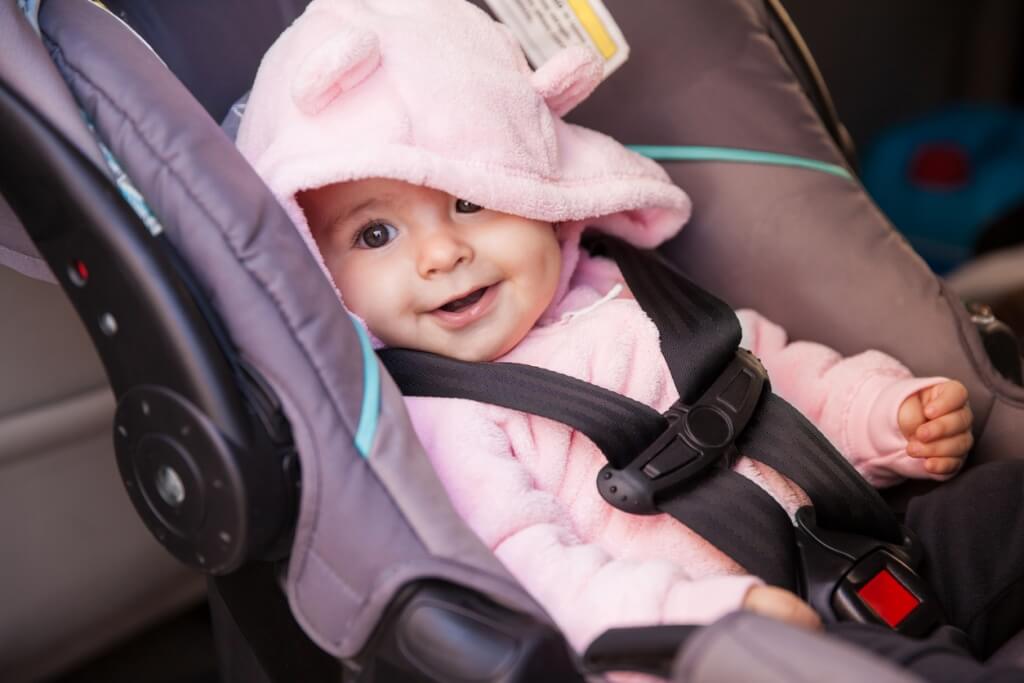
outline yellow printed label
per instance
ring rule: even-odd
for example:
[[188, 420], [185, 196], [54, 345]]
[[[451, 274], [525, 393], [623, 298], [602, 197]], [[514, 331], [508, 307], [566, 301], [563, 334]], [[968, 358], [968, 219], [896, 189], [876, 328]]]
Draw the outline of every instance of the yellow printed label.
[[587, 0], [567, 0], [570, 7], [590, 37], [600, 53], [606, 60], [611, 59], [619, 49], [604, 25]]
[[499, 20], [503, 22], [519, 40], [527, 57], [534, 67], [538, 67], [563, 48], [574, 45], [583, 45], [589, 47], [602, 56], [605, 62], [604, 77], [608, 76], [627, 60], [629, 52], [629, 47], [622, 33], [602, 0], [486, 0], [487, 4]]

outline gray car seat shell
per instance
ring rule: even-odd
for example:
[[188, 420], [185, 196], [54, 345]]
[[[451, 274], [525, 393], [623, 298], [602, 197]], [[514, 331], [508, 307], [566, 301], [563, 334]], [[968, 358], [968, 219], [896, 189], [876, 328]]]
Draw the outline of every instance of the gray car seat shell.
[[[424, 576], [441, 577], [476, 588], [508, 605], [543, 614], [455, 514], [410, 429], [399, 393], [385, 377], [380, 387], [380, 414], [372, 450], [364, 458], [354, 447], [363, 405], [364, 361], [377, 365], [374, 356], [367, 357], [352, 324], [345, 315], [320, 315], [318, 311], [340, 310], [332, 285], [321, 277], [284, 277], [283, 273], [310, 273], [315, 263], [283, 211], [214, 122], [148, 48], [97, 6], [75, 0], [45, 2], [40, 18], [44, 36], [53, 43], [54, 57], [98, 131], [147, 199], [177, 249], [196, 272], [211, 304], [223, 317], [244, 357], [272, 384], [285, 408], [302, 461], [302, 502], [288, 574], [288, 595], [297, 618], [325, 651], [347, 658], [359, 651], [392, 596], [404, 583]], [[374, 539], [373, 553], [351, 553], [367, 536]], [[95, 49], [96, 35], [109, 35], [104, 52]], [[123, 64], [135, 65], [130, 74], [123, 73]]]
[[[665, 250], [692, 279], [737, 307], [758, 309], [786, 328], [792, 338], [818, 341], [849, 355], [874, 347], [895, 356], [919, 376], [947, 375], [967, 384], [976, 421], [975, 461], [1022, 456], [1024, 391], [995, 371], [963, 305], [926, 266], [874, 205], [858, 182], [808, 170], [728, 163], [669, 163], [665, 166], [675, 181], [696, 199], [691, 222]], [[696, 0], [658, 6], [659, 21], [645, 21], [645, 12], [620, 12], [622, 29], [637, 43], [664, 49], [636, 50], [627, 64], [572, 113], [573, 120], [634, 144], [716, 146], [777, 152], [844, 166], [846, 162], [765, 29], [768, 10], [763, 2], [700, 2]], [[673, 87], [651, 87], [651, 78], [674, 80]], [[799, 277], [779, 279], [780, 273], [799, 273]], [[627, 102], [629, 116], [620, 114]]]
[[[296, 618], [320, 647], [339, 657], [356, 656], [398, 588], [417, 578], [434, 577], [473, 587], [497, 601], [544, 619], [543, 613], [457, 517], [414, 437], [397, 391], [340, 308], [336, 295], [280, 208], [217, 126], [149, 50], [101, 9], [79, 0], [50, 0], [43, 5], [42, 28], [56, 64], [103, 139], [147, 198], [171, 243], [193, 269], [205, 296], [224, 320], [242, 357], [271, 384], [289, 418], [302, 463], [302, 498], [285, 588]], [[979, 387], [979, 413], [1000, 428], [986, 444], [992, 457], [1018, 441], [1024, 393], [995, 377], [971, 334], [935, 281], [894, 234], [853, 183], [800, 170], [705, 164], [671, 168], [676, 178], [697, 200], [696, 220], [667, 251], [703, 284], [721, 292], [733, 305], [753, 305], [804, 337], [819, 339], [848, 352], [876, 346], [910, 361], [920, 349], [909, 342], [948, 334], [954, 340], [939, 349], [963, 376], [930, 354], [915, 369], [934, 367]], [[716, 94], [736, 99], [735, 110], [774, 112], [763, 121], [738, 121], [770, 136], [748, 145], [843, 162], [762, 29], [764, 18], [750, 2], [666, 3], [657, 9], [661, 17], [685, 10], [686, 21], [657, 21], [661, 25], [718, 37], [704, 57], [683, 48], [684, 60], [706, 71], [677, 77], [690, 84], [677, 112], [664, 102], [645, 108], [646, 94], [614, 90], [618, 74], [595, 95], [630, 103], [630, 111], [652, 110], [654, 119], [622, 131], [613, 124], [598, 126], [628, 142], [738, 144], [742, 138], [717, 127], [715, 109], [704, 107]], [[855, 335], [854, 330], [879, 323], [879, 316], [858, 319], [856, 313], [885, 307], [893, 290], [859, 288], [851, 281], [834, 282], [834, 300], [858, 299], [847, 314], [811, 288], [780, 281], [780, 294], [769, 296], [757, 285], [798, 264], [831, 266], [828, 276], [844, 261], [850, 244], [832, 245], [821, 225], [835, 221], [836, 212], [867, 237], [859, 253], [884, 256], [896, 273], [913, 273], [907, 282], [894, 275], [905, 296], [898, 311], [925, 325], [913, 340], [903, 340], [900, 329], [880, 327]], [[368, 391], [375, 387], [375, 373], [380, 373], [379, 411], [372, 441], [364, 443]], [[688, 107], [704, 114], [678, 135], [653, 124], [670, 122]], [[738, 80], [712, 87], [710, 75], [728, 74], [758, 72], [758, 88]], [[676, 47], [700, 44], [675, 36], [672, 41], [648, 39], [649, 44]], [[576, 117], [588, 122], [604, 115], [588, 105]], [[627, 11], [607, 3], [630, 35]], [[19, 22], [17, 14], [5, 13], [2, 25]], [[779, 250], [778, 244], [787, 230], [796, 235]], [[829, 199], [819, 215], [810, 203]], [[993, 421], [997, 402], [1006, 415]], [[33, 102], [48, 117], [46, 102]], [[0, 77], [10, 84], [4, 63]], [[760, 204], [753, 197], [776, 197]]]

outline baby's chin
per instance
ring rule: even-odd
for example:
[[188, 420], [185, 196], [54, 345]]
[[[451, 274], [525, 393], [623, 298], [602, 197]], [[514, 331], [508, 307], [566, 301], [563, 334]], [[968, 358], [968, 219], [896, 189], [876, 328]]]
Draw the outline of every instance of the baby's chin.
[[503, 356], [514, 348], [526, 335], [527, 330], [521, 333], [517, 332], [512, 334], [444, 335], [437, 338], [428, 340], [418, 339], [410, 344], [405, 344], [403, 348], [412, 348], [467, 362], [486, 362], [493, 361]]
[[516, 346], [525, 334], [508, 339], [486, 340], [477, 343], [461, 344], [453, 344], [440, 345], [436, 348], [430, 349], [424, 349], [438, 354], [459, 360], [470, 362], [486, 362], [493, 361], [503, 356]]

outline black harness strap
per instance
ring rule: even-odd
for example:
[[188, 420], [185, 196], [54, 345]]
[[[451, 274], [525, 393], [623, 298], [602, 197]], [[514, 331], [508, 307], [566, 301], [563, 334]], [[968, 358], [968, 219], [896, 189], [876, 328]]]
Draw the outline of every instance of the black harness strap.
[[737, 441], [738, 446], [745, 455], [762, 462], [785, 475], [803, 489], [813, 503], [818, 524], [829, 529], [851, 532], [890, 543], [901, 544], [903, 540], [902, 529], [896, 517], [875, 489], [870, 486], [824, 436], [794, 407], [774, 394], [768, 394], [747, 428]]
[[753, 574], [770, 584], [798, 592], [796, 544], [793, 526], [786, 512], [763, 490], [750, 480], [728, 469], [714, 468], [675, 495], [659, 502], [658, 508], [684, 524]]
[[[377, 353], [404, 395], [468, 399], [547, 417], [566, 424], [589, 436], [614, 466], [624, 467], [666, 430], [667, 419], [643, 403], [575, 378], [534, 366], [509, 363], [478, 363], [461, 361], [425, 352], [401, 349], [383, 349]], [[748, 570], [768, 582], [792, 590], [796, 588], [795, 549], [792, 524], [782, 508], [755, 483], [727, 469], [714, 470], [690, 487], [685, 495], [677, 495], [659, 506]], [[722, 509], [723, 501], [727, 501], [727, 513]]]
[[[683, 403], [692, 403], [733, 357], [741, 337], [741, 330], [734, 312], [726, 303], [694, 284], [656, 252], [642, 251], [614, 237], [599, 234], [592, 241], [598, 251], [603, 250], [616, 261], [639, 304], [660, 330], [662, 350]], [[801, 487], [813, 503], [819, 525], [846, 531], [899, 544], [903, 536], [898, 520], [881, 497], [818, 430], [797, 410], [778, 396], [766, 392], [765, 399], [736, 443], [744, 454], [761, 461], [788, 477]]]
[[532, 366], [513, 363], [476, 363], [457, 360], [425, 352], [402, 349], [382, 349], [377, 353], [404, 395], [468, 399], [547, 417], [568, 425], [586, 434], [613, 465], [626, 466], [642, 448], [656, 439], [666, 429], [666, 418], [646, 405], [622, 395], [563, 374]]
[[[510, 363], [469, 363], [418, 351], [389, 349], [378, 354], [404, 395], [465, 398], [552, 418], [584, 433], [603, 451], [612, 468], [623, 469], [667, 431], [668, 419], [642, 403], [574, 378], [537, 367]], [[643, 252], [617, 239], [602, 235], [590, 241], [590, 248], [614, 257], [639, 304], [659, 329], [662, 350], [684, 406], [693, 405], [735, 359], [742, 331], [730, 306], [692, 283], [655, 252]], [[814, 426], [788, 403], [765, 390], [752, 418], [735, 442], [738, 449], [789, 477], [808, 494], [822, 526], [897, 543], [902, 539], [901, 527], [884, 502]], [[791, 520], [773, 498], [752, 481], [730, 469], [730, 459], [701, 473], [658, 499], [650, 512], [665, 511], [750, 571], [773, 584], [794, 590], [798, 586], [796, 543]]]
[[640, 250], [618, 239], [603, 235], [585, 237], [585, 245], [596, 255], [606, 255], [615, 260], [638, 303], [658, 328], [662, 351], [682, 403], [691, 405], [732, 360], [742, 335], [738, 320], [728, 305], [692, 283], [655, 252]]

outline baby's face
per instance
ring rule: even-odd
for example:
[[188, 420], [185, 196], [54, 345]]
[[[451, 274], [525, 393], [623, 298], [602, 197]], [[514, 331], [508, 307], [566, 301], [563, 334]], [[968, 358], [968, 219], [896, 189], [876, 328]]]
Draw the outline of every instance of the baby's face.
[[321, 252], [347, 307], [366, 322], [371, 331], [388, 346], [417, 349], [469, 361], [491, 360], [504, 354], [522, 339], [552, 301], [559, 279], [562, 255], [551, 224], [488, 210], [432, 189], [391, 180], [370, 179], [327, 186], [300, 194], [299, 200]]

